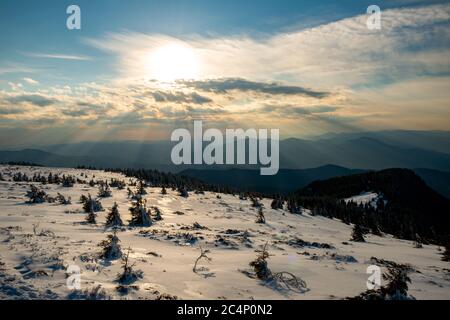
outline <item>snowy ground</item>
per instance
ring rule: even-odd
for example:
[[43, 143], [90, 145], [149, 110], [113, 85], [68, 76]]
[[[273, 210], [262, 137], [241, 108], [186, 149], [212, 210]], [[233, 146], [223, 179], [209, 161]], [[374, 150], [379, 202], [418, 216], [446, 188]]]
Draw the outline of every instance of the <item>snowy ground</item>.
[[[220, 200], [214, 194], [196, 195], [192, 192], [187, 200], [168, 189], [168, 195], [161, 195], [160, 188], [147, 188], [147, 206], [159, 206], [162, 210], [164, 220], [156, 222], [149, 228], [124, 228], [118, 234], [123, 249], [131, 248], [130, 257], [135, 269], [143, 270], [143, 278], [134, 283], [135, 288], [127, 294], [117, 293], [115, 279], [121, 268], [121, 260], [108, 262], [96, 257], [101, 250], [97, 245], [110, 233], [104, 226], [106, 212], [117, 201], [123, 222], [130, 220], [128, 209], [130, 205], [126, 190], [113, 189], [113, 197], [101, 200], [106, 211], [98, 214], [97, 225], [84, 224], [85, 215], [78, 200], [81, 194], [97, 195], [97, 188], [78, 184], [71, 188], [54, 185], [42, 186], [47, 193], [53, 196], [58, 192], [72, 198], [72, 205], [47, 204], [25, 204], [29, 183], [0, 181], [0, 299], [68, 299], [71, 292], [66, 285], [66, 268], [72, 264], [81, 267], [81, 290], [89, 290], [100, 285], [108, 296], [115, 299], [154, 299], [163, 294], [185, 299], [339, 299], [356, 295], [366, 290], [367, 267], [372, 264], [371, 257], [411, 264], [415, 270], [410, 275], [412, 282], [409, 293], [417, 299], [450, 299], [450, 264], [440, 260], [441, 255], [436, 246], [425, 245], [420, 249], [414, 247], [412, 242], [395, 239], [390, 236], [380, 237], [368, 235], [364, 244], [349, 241], [352, 227], [338, 221], [308, 214], [296, 215], [270, 209], [270, 199], [263, 199], [267, 224], [255, 224], [257, 210], [251, 207], [251, 201], [240, 201], [238, 196], [222, 195]], [[267, 241], [270, 254], [269, 267], [273, 272], [287, 271], [306, 281], [309, 291], [303, 292], [270, 286], [248, 276], [249, 264], [256, 256], [255, 249], [260, 249]], [[118, 177], [129, 180], [117, 174], [86, 170], [0, 166], [0, 171], [7, 181], [10, 173], [20, 171], [32, 175], [37, 172], [47, 175], [50, 171], [80, 176], [82, 172], [95, 179]], [[332, 249], [295, 246], [292, 242], [297, 238], [311, 242], [331, 244]], [[199, 246], [209, 250], [210, 263], [200, 260], [198, 273], [193, 272], [193, 265], [200, 252]], [[196, 222], [207, 229], [195, 229], [191, 226]]]
[[[377, 208], [377, 204], [379, 199], [383, 199], [384, 198], [380, 195], [374, 192], [364, 192], [359, 195], [344, 199], [345, 203], [353, 202], [359, 205], [361, 204], [363, 205], [368, 204], [374, 208]], [[383, 200], [385, 205], [387, 204], [387, 200]]]

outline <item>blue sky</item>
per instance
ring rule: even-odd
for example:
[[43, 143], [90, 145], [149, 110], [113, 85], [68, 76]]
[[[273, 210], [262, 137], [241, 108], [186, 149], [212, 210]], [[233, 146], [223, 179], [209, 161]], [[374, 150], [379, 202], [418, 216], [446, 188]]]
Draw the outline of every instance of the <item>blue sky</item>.
[[[449, 84], [449, 1], [415, 0], [375, 1], [382, 10], [382, 30], [370, 31], [365, 25], [367, 8], [374, 1], [300, 1], [248, 0], [244, 1], [180, 0], [150, 1], [40, 1], [2, 0], [0, 7], [0, 131], [4, 137], [17, 135], [18, 130], [49, 136], [50, 129], [72, 133], [64, 139], [86, 139], [77, 134], [82, 126], [87, 126], [91, 133], [110, 131], [110, 136], [126, 139], [164, 139], [172, 128], [183, 125], [199, 117], [218, 127], [243, 125], [239, 115], [245, 114], [255, 118], [255, 125], [266, 127], [276, 119], [284, 137], [313, 135], [333, 131], [395, 129], [448, 130], [449, 100], [445, 89]], [[74, 3], [81, 7], [82, 30], [66, 29], [66, 7]], [[416, 88], [413, 100], [407, 88]]]

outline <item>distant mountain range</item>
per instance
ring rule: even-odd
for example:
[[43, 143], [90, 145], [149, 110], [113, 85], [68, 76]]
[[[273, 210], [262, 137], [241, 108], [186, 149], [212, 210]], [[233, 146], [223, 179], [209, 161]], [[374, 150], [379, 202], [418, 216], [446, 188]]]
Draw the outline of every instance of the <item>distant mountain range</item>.
[[[100, 168], [143, 168], [171, 172], [180, 172], [203, 180], [207, 182], [241, 187], [245, 189], [252, 189], [263, 192], [290, 192], [314, 180], [347, 175], [370, 170], [380, 170], [390, 168], [411, 168], [432, 187], [450, 198], [450, 132], [444, 131], [382, 131], [375, 132], [328, 134], [308, 140], [292, 138], [280, 141], [280, 173], [274, 177], [259, 177], [258, 166], [174, 166], [170, 158], [171, 150], [175, 143], [162, 141], [145, 143], [132, 141], [118, 142], [90, 142], [43, 146], [33, 149], [0, 151], [0, 162], [23, 161], [49, 166], [74, 167], [82, 165]], [[346, 168], [359, 168], [354, 170]]]
[[331, 165], [322, 166], [322, 167], [307, 169], [281, 169], [276, 176], [261, 176], [259, 170], [232, 169], [226, 170], [204, 170], [190, 169], [182, 171], [181, 174], [196, 178], [211, 184], [216, 184], [224, 186], [229, 186], [242, 191], [255, 191], [263, 193], [276, 193], [287, 194], [314, 181], [328, 179], [333, 177], [344, 176], [364, 172], [364, 170], [352, 169]]

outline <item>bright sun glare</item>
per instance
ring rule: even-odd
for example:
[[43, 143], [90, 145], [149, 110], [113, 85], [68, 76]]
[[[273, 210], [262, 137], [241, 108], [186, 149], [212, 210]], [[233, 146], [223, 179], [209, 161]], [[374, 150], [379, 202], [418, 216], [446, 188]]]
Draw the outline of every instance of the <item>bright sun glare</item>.
[[199, 68], [199, 61], [193, 50], [189, 47], [178, 44], [169, 44], [155, 49], [148, 57], [147, 65], [150, 77], [157, 80], [167, 82], [172, 82], [179, 79], [193, 79], [198, 76]]

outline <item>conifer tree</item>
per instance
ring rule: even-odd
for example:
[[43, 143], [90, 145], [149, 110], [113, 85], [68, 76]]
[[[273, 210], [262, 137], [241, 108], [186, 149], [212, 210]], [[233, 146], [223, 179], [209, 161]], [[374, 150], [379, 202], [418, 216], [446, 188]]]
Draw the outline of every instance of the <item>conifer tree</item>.
[[123, 223], [119, 212], [117, 203], [114, 203], [113, 207], [111, 209], [106, 218], [106, 227], [110, 227], [114, 228], [123, 226]]
[[83, 208], [86, 213], [89, 213], [91, 209], [92, 210], [95, 212], [98, 212], [103, 210], [103, 207], [100, 201], [98, 200], [92, 199], [90, 194], [88, 194], [88, 197], [84, 197], [83, 199], [79, 199], [84, 201], [83, 204]]
[[443, 254], [442, 260], [445, 261], [450, 261], [450, 240], [445, 247], [445, 250]]
[[99, 184], [99, 188], [98, 197], [104, 198], [111, 197], [111, 190], [107, 182]]
[[129, 223], [130, 226], [148, 227], [152, 225], [152, 220], [150, 216], [150, 214], [146, 207], [146, 201], [141, 199], [139, 199], [132, 203], [132, 207], [129, 210], [132, 216], [132, 218]]
[[45, 191], [39, 189], [34, 185], [30, 185], [30, 191], [28, 191], [26, 195], [29, 199], [28, 203], [41, 203], [45, 202], [48, 196], [47, 195]]
[[96, 224], [96, 215], [93, 208], [93, 204], [91, 204], [91, 208], [87, 216], [86, 217], [86, 222], [90, 224]]
[[152, 208], [155, 213], [155, 221], [159, 221], [163, 220], [162, 216], [161, 211], [158, 207], [154, 206]]
[[352, 234], [352, 238], [351, 241], [358, 242], [365, 242], [363, 229], [362, 228], [360, 224], [355, 224], [353, 230]]
[[259, 207], [257, 221], [256, 219], [256, 223], [265, 224], [266, 222], [265, 216], [264, 215], [263, 208], [261, 207]]
[[189, 197], [189, 194], [185, 186], [178, 188], [179, 195], [182, 197], [187, 198]]
[[137, 187], [136, 194], [143, 196], [141, 195], [146, 195], [147, 193], [147, 191], [145, 189], [145, 185], [143, 181], [141, 180], [139, 180], [137, 184]]
[[101, 258], [108, 260], [113, 260], [118, 259], [122, 257], [122, 253], [120, 243], [119, 245], [120, 240], [117, 236], [117, 232], [115, 230], [114, 233], [107, 236], [107, 239], [102, 241], [99, 245], [103, 248], [101, 254], [100, 253]]

